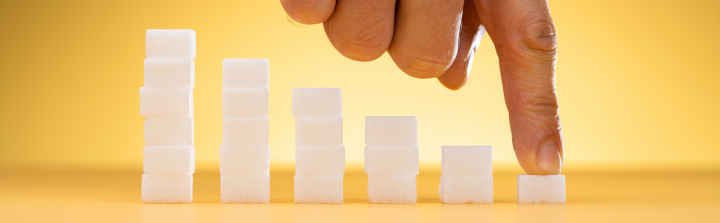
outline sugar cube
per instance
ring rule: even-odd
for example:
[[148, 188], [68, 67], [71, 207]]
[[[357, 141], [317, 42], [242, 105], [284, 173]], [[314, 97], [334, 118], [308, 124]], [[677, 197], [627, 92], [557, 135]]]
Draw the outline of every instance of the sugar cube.
[[270, 148], [268, 145], [252, 146], [242, 146], [244, 147], [222, 145], [220, 148], [220, 175], [258, 175], [269, 174]]
[[345, 173], [345, 146], [298, 146], [296, 149], [296, 169], [295, 167], [296, 174], [305, 175], [336, 175]]
[[565, 175], [518, 175], [517, 180], [517, 195], [518, 203], [525, 204], [565, 204]]
[[440, 178], [440, 188], [439, 192], [441, 203], [467, 204], [489, 204], [493, 203], [493, 175], [458, 175], [442, 174]]
[[140, 87], [140, 115], [145, 116], [193, 116], [193, 89], [184, 87]]
[[148, 29], [146, 32], [146, 58], [177, 58], [196, 59], [196, 34], [194, 30], [186, 29]]
[[295, 181], [294, 187], [295, 191], [295, 203], [315, 204], [332, 203], [343, 203], [343, 175], [295, 175], [294, 179]]
[[464, 175], [492, 175], [492, 146], [442, 146], [441, 170], [443, 174]]
[[194, 145], [194, 118], [191, 116], [178, 117], [162, 116], [146, 116], [144, 123], [144, 139], [146, 145]]
[[225, 117], [223, 120], [223, 144], [233, 146], [248, 146], [269, 145], [269, 121], [268, 117], [252, 118]]
[[255, 88], [268, 88], [269, 84], [269, 59], [223, 59], [223, 87], [229, 87], [236, 88], [234, 87]]
[[143, 149], [143, 170], [145, 174], [190, 174], [194, 173], [195, 167], [195, 151], [194, 146], [188, 145], [146, 145]]
[[365, 142], [367, 146], [413, 146], [417, 145], [417, 121], [416, 117], [376, 117], [368, 116], [365, 120]]
[[269, 203], [270, 197], [270, 174], [263, 174], [261, 175], [221, 175], [221, 203], [228, 203], [265, 204]]
[[417, 146], [367, 146], [364, 151], [365, 159], [364, 169], [366, 174], [398, 175], [408, 175], [413, 174], [417, 175], [419, 172], [419, 150]]
[[264, 117], [268, 116], [269, 99], [268, 88], [222, 88], [222, 108], [223, 116], [230, 117], [239, 117], [243, 118], [258, 117]]
[[414, 204], [417, 200], [416, 175], [372, 175], [368, 175], [368, 199], [370, 203], [401, 204]]
[[176, 58], [147, 58], [144, 62], [144, 87], [185, 87], [194, 88], [195, 84], [195, 65], [194, 60], [190, 59]]
[[343, 145], [343, 121], [341, 117], [298, 117], [296, 120], [296, 145], [301, 146], [326, 146]]
[[188, 203], [192, 202], [193, 182], [193, 176], [190, 174], [167, 175], [163, 174], [143, 174], [142, 177], [141, 198], [143, 203]]
[[293, 88], [292, 99], [292, 113], [294, 117], [342, 117], [341, 88]]

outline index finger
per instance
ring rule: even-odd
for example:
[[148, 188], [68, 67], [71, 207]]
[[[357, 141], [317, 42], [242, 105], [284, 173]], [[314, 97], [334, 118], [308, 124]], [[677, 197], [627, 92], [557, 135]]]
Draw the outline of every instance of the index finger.
[[335, 8], [336, 0], [281, 0], [281, 3], [288, 16], [294, 20], [301, 23], [310, 25], [324, 22], [331, 16]]

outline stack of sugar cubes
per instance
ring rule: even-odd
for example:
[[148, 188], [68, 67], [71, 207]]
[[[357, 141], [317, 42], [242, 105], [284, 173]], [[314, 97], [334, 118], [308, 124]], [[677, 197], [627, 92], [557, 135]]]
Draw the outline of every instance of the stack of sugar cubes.
[[292, 113], [296, 120], [296, 174], [294, 178], [295, 203], [313, 204], [334, 203], [343, 203], [343, 175], [345, 171], [345, 149], [343, 145], [343, 127], [341, 93], [341, 88], [294, 88], [292, 94]]
[[140, 87], [140, 115], [145, 116], [144, 129], [143, 169], [141, 195], [142, 203], [188, 203], [192, 201], [193, 175], [195, 168], [195, 155], [193, 131], [193, 91], [195, 79], [194, 62], [196, 55], [196, 33], [192, 30], [152, 29], [146, 31], [146, 58], [144, 62], [144, 87]]
[[460, 204], [489, 204], [493, 203], [493, 187], [492, 164], [492, 146], [442, 146], [440, 189], [439, 191], [441, 203]]
[[221, 203], [269, 203], [270, 195], [270, 185], [269, 164], [270, 158], [269, 135], [269, 61], [265, 59], [223, 59], [223, 68], [222, 111], [224, 117], [223, 122], [223, 144], [220, 148]]
[[364, 171], [368, 176], [368, 199], [370, 203], [405, 204], [412, 204], [417, 202], [416, 176], [419, 172], [419, 150], [417, 144], [417, 117], [365, 117], [365, 139], [366, 145], [364, 153], [365, 157]]

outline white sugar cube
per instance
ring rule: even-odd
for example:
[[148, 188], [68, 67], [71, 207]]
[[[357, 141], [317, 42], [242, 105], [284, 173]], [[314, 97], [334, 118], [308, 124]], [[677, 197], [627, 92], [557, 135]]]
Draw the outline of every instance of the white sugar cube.
[[296, 149], [296, 169], [295, 167], [296, 174], [305, 175], [336, 175], [345, 173], [345, 146], [298, 146]]
[[295, 199], [295, 203], [313, 204], [336, 203], [343, 203], [343, 175], [295, 175], [294, 179]]
[[233, 146], [248, 146], [269, 145], [269, 121], [268, 117], [252, 118], [225, 117], [223, 120], [223, 144]]
[[195, 84], [195, 65], [194, 60], [179, 58], [147, 58], [144, 62], [144, 87], [185, 87], [194, 88]]
[[192, 174], [195, 170], [195, 151], [194, 146], [188, 145], [146, 145], [143, 149], [143, 170], [145, 174]]
[[221, 175], [221, 203], [235, 203], [258, 204], [265, 204], [269, 203], [270, 197], [270, 174], [263, 174], [261, 175]]
[[243, 147], [222, 145], [220, 148], [220, 175], [258, 175], [269, 174], [270, 151], [270, 147], [266, 145], [254, 146], [247, 146]]
[[296, 145], [301, 146], [328, 146], [343, 145], [343, 121], [341, 117], [298, 117], [296, 120]]
[[493, 203], [493, 175], [456, 175], [442, 174], [440, 178], [440, 189], [439, 191], [441, 203], [466, 204], [489, 204]]
[[223, 87], [229, 87], [236, 88], [234, 87], [257, 88], [268, 88], [269, 84], [269, 59], [223, 59]]
[[413, 146], [417, 145], [417, 121], [416, 117], [376, 117], [368, 116], [365, 120], [365, 143], [369, 146]]
[[399, 204], [414, 204], [417, 200], [416, 175], [368, 175], [368, 199], [370, 203]]
[[366, 174], [398, 175], [410, 175], [412, 174], [417, 175], [419, 172], [419, 150], [417, 146], [367, 146], [364, 151], [365, 159], [364, 169]]
[[193, 176], [189, 174], [166, 175], [164, 174], [143, 174], [142, 177], [141, 198], [143, 203], [192, 203], [193, 181]]
[[565, 204], [565, 175], [518, 175], [517, 180], [517, 195], [518, 203], [523, 204]]
[[194, 118], [190, 116], [180, 117], [158, 116], [146, 116], [144, 124], [144, 139], [146, 145], [194, 145]]
[[140, 115], [145, 116], [193, 116], [193, 91], [191, 88], [183, 87], [140, 87]]
[[342, 117], [341, 88], [293, 88], [292, 97], [292, 115], [295, 117]]
[[222, 108], [223, 116], [230, 117], [239, 117], [243, 118], [258, 117], [264, 117], [268, 116], [269, 99], [268, 88], [222, 88]]
[[492, 146], [442, 146], [441, 170], [443, 174], [464, 175], [492, 175]]
[[196, 59], [196, 34], [194, 30], [186, 29], [148, 29], [146, 32], [146, 58], [177, 58]]

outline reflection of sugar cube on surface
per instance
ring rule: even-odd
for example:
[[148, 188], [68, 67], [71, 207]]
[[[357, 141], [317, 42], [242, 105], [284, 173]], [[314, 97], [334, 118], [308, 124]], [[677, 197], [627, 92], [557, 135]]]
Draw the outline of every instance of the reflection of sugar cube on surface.
[[343, 175], [295, 175], [294, 179], [295, 203], [319, 204], [326, 203], [343, 203]]
[[188, 145], [146, 145], [143, 149], [143, 170], [145, 174], [193, 174], [195, 169], [195, 151], [194, 146]]
[[232, 146], [222, 145], [220, 148], [220, 174], [235, 175], [254, 175], [269, 174], [270, 147], [266, 145], [256, 146]]
[[345, 170], [345, 146], [298, 146], [296, 149], [296, 166], [295, 170], [296, 174], [307, 175], [335, 175], [344, 174]]
[[368, 199], [370, 203], [402, 204], [414, 204], [417, 200], [416, 175], [368, 175]]
[[492, 146], [442, 146], [442, 164], [441, 169], [443, 174], [466, 175], [492, 175]]
[[146, 32], [146, 58], [178, 58], [195, 59], [196, 55], [196, 34], [194, 30], [184, 29], [148, 29]]
[[223, 59], [223, 87], [228, 88], [268, 88], [269, 84], [269, 59]]
[[408, 175], [412, 174], [417, 175], [419, 172], [419, 150], [417, 146], [367, 146], [364, 151], [365, 161], [364, 169], [366, 174], [400, 175]]
[[223, 116], [239, 117], [243, 118], [258, 117], [263, 117], [268, 116], [269, 99], [268, 88], [222, 88], [222, 110]]
[[342, 117], [341, 88], [293, 88], [292, 95], [292, 115], [295, 117]]
[[478, 204], [484, 203], [488, 204], [493, 203], [493, 176], [489, 175], [454, 175], [442, 174], [440, 180], [440, 199], [442, 203], [450, 203], [463, 204], [467, 203]]
[[142, 177], [141, 198], [143, 203], [188, 203], [192, 202], [193, 175], [189, 174], [166, 175], [164, 174], [143, 174]]
[[264, 204], [269, 203], [270, 197], [270, 174], [264, 174], [260, 175], [220, 175], [221, 183], [221, 203], [243, 203]]
[[185, 87], [194, 88], [195, 77], [194, 60], [179, 58], [147, 58], [144, 62], [144, 87]]
[[144, 140], [146, 145], [194, 145], [194, 120], [192, 116], [179, 117], [157, 116], [150, 116], [145, 117], [144, 126]]
[[296, 120], [296, 145], [301, 146], [334, 146], [343, 144], [343, 120], [339, 117], [298, 117]]
[[193, 89], [184, 87], [140, 87], [140, 115], [145, 116], [193, 116]]
[[518, 203], [525, 204], [565, 204], [565, 175], [518, 175], [517, 180], [517, 195]]
[[223, 120], [223, 145], [238, 146], [246, 146], [269, 145], [269, 121], [268, 117], [252, 118], [225, 117]]
[[417, 146], [417, 121], [416, 117], [378, 117], [368, 116], [365, 120], [365, 142], [367, 146]]

